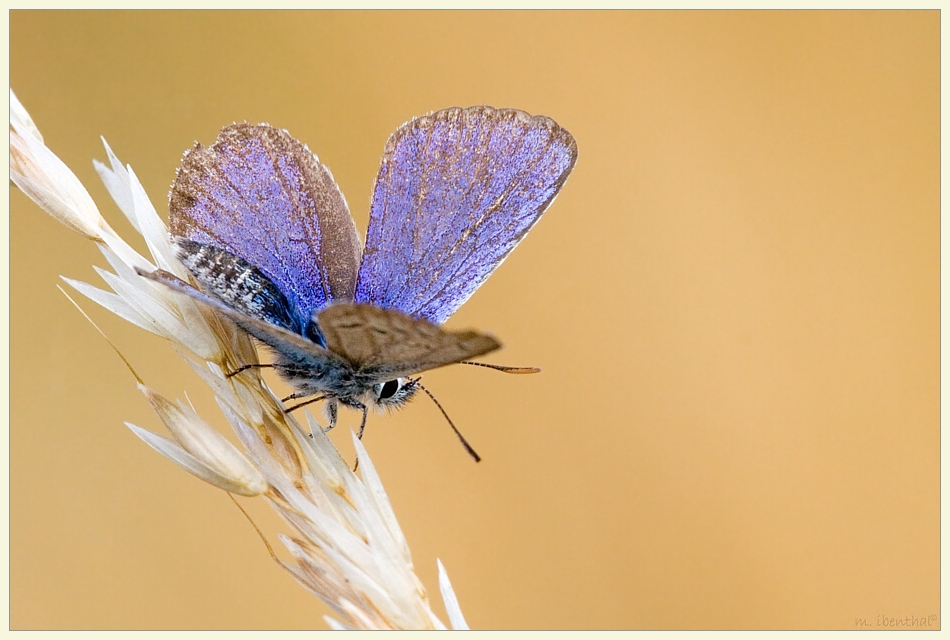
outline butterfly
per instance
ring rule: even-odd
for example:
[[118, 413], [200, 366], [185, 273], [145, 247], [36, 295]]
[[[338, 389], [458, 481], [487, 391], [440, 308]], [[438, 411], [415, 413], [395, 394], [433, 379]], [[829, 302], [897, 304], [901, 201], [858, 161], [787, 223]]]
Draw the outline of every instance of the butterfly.
[[[176, 255], [198, 283], [197, 288], [162, 269], [142, 274], [217, 310], [274, 352], [274, 362], [239, 368], [272, 367], [296, 390], [283, 401], [300, 398], [326, 401], [327, 431], [337, 423], [338, 405], [362, 410], [361, 438], [368, 408], [399, 407], [421, 388], [435, 400], [413, 375], [438, 367], [467, 361], [498, 349], [502, 345], [488, 333], [446, 330], [440, 326], [470, 297], [527, 234], [555, 198], [577, 161], [575, 139], [552, 119], [515, 110], [478, 106], [446, 109], [413, 119], [398, 128], [387, 141], [373, 192], [367, 236], [363, 246], [345, 200], [330, 172], [306, 146], [285, 131], [268, 125], [234, 124], [224, 128], [210, 148], [197, 144], [185, 154], [170, 193], [169, 226]], [[538, 370], [482, 365], [517, 374]], [[451, 426], [474, 459], [480, 459], [449, 420]]]

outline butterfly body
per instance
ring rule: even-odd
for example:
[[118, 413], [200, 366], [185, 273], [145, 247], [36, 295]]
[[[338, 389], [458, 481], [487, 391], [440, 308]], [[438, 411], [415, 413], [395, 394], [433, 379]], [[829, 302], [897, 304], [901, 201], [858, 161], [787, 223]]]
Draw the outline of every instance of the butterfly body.
[[185, 155], [170, 194], [170, 226], [176, 253], [198, 284], [198, 289], [162, 270], [145, 275], [213, 307], [275, 352], [273, 366], [296, 390], [290, 398], [324, 398], [331, 427], [336, 421], [337, 405], [361, 409], [375, 408], [400, 406], [420, 388], [414, 374], [486, 354], [502, 346], [492, 336], [474, 331], [449, 331], [439, 326], [471, 295], [527, 233], [554, 198], [573, 167], [577, 155], [573, 137], [550, 119], [514, 110], [474, 107], [448, 109], [414, 119], [399, 128], [387, 143], [374, 190], [367, 241], [363, 248], [345, 201], [328, 170], [307, 147], [282, 130], [266, 125], [235, 124], [224, 128], [210, 148], [198, 144]]

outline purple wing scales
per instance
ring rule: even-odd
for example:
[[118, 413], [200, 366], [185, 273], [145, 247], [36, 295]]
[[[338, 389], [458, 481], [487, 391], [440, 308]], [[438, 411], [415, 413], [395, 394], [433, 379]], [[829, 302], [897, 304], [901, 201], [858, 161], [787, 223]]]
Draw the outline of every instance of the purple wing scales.
[[357, 283], [355, 300], [394, 309], [441, 325], [482, 284], [539, 219], [566, 180], [576, 160], [576, 145], [571, 135], [550, 119], [515, 110], [476, 107], [447, 109], [407, 122], [387, 141], [374, 192], [367, 241]]
[[304, 325], [316, 312], [334, 300], [352, 300], [361, 251], [359, 237], [345, 201], [330, 173], [306, 146], [292, 138], [287, 132], [267, 125], [252, 125], [245, 123], [225, 127], [210, 148], [198, 144], [185, 156], [170, 195], [170, 225], [173, 235], [228, 251], [258, 268], [283, 292]]

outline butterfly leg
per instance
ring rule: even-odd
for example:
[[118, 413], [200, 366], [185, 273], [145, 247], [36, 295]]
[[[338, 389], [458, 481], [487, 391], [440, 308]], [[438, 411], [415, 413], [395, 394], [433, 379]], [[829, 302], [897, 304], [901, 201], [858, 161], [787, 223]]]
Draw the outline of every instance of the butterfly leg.
[[362, 418], [361, 423], [357, 437], [361, 441], [363, 434], [366, 424], [367, 420], [368, 408], [364, 405], [360, 405], [362, 409]]
[[326, 404], [326, 412], [329, 422], [328, 426], [323, 429], [324, 433], [328, 432], [335, 427], [337, 421], [338, 409], [337, 403], [334, 399]]
[[[363, 413], [360, 428], [357, 437], [361, 441], [367, 420], [368, 409], [365, 405], [360, 405]], [[357, 455], [353, 469], [354, 474], [359, 467], [359, 459]]]
[[[322, 395], [298, 404], [286, 409], [286, 412], [289, 413], [295, 410], [312, 403], [327, 399], [327, 396]], [[305, 394], [299, 395], [293, 394], [281, 400], [282, 402], [287, 400], [296, 398], [301, 397], [306, 397], [311, 394]]]
[[252, 364], [244, 365], [226, 375], [225, 377], [229, 379], [247, 370], [257, 368], [271, 368], [277, 366], [273, 364], [261, 363]]

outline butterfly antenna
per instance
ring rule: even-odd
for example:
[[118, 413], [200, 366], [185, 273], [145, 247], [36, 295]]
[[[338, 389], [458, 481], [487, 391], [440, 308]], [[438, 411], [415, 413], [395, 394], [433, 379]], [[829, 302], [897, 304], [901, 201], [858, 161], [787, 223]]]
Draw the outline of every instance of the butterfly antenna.
[[[315, 398], [306, 401], [298, 404], [286, 409], [286, 412], [289, 413], [295, 410], [318, 401], [324, 400], [328, 399], [328, 396], [319, 396]], [[294, 396], [290, 396], [289, 398]]]
[[537, 367], [511, 367], [477, 362], [469, 361], [460, 361], [459, 364], [463, 364], [483, 367], [511, 374], [532, 374], [541, 372], [541, 369]]
[[[466, 440], [456, 427], [434, 395], [416, 379], [418, 385], [432, 400], [439, 409], [463, 445], [470, 455], [476, 462], [480, 462], [481, 458]], [[479, 363], [471, 363], [475, 365]]]

